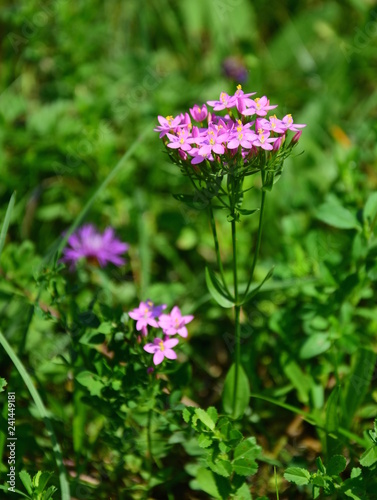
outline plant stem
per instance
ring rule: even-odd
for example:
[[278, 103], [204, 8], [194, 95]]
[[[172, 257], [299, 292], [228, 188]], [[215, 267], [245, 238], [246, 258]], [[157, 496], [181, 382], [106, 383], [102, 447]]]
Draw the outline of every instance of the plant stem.
[[238, 304], [238, 287], [237, 264], [237, 255], [236, 232], [236, 221], [233, 219], [231, 223], [232, 227], [232, 237], [233, 259], [233, 272], [234, 286], [235, 310], [235, 365], [236, 363], [235, 374], [233, 392], [233, 409], [234, 415], [236, 408], [236, 399], [238, 382], [238, 378], [240, 362], [240, 307]]
[[[265, 203], [266, 192], [262, 188], [261, 201], [259, 221], [259, 224], [257, 236], [257, 241], [253, 260], [248, 283], [244, 296], [246, 297], [250, 287], [254, 273], [259, 253], [261, 242], [262, 231], [263, 219]], [[262, 178], [263, 180], [263, 175]]]
[[210, 222], [213, 236], [218, 266], [224, 287], [229, 294], [230, 296], [230, 293], [226, 283], [223, 266], [221, 258], [218, 239], [215, 220], [213, 210], [211, 203], [209, 204]]

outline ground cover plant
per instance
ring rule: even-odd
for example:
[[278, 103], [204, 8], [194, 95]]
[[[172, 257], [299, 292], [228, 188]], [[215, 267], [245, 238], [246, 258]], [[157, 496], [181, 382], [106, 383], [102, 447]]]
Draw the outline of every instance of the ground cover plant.
[[377, 278], [376, 67], [377, 14], [375, 1], [252, 2], [245, 0], [119, 2], [5, 1], [1, 10], [0, 181], [0, 498], [65, 499], [377, 499], [376, 282]]

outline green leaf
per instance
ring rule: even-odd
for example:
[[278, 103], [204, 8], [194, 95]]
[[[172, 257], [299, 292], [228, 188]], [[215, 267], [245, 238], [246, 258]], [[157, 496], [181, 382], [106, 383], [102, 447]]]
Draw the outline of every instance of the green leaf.
[[229, 460], [224, 459], [220, 458], [216, 458], [218, 459], [212, 460], [207, 459], [207, 463], [211, 470], [217, 474], [221, 476], [226, 478], [230, 476], [232, 473], [232, 466]]
[[326, 468], [327, 472], [327, 474], [331, 476], [335, 475], [339, 475], [342, 471], [343, 472], [346, 467], [346, 459], [344, 456], [340, 455], [335, 455], [330, 458]]
[[251, 300], [258, 292], [266, 281], [271, 278], [272, 275], [274, 270], [273, 266], [268, 272], [262, 282], [249, 291], [242, 301], [241, 305], [245, 304]]
[[373, 464], [377, 462], [377, 445], [374, 445], [364, 452], [360, 459], [360, 464], [365, 467], [369, 467], [373, 465]]
[[242, 476], [247, 476], [255, 474], [258, 470], [258, 466], [255, 460], [261, 453], [261, 447], [257, 445], [256, 441], [254, 437], [250, 437], [242, 441], [236, 448], [234, 452], [234, 459], [232, 463], [233, 469], [234, 472]]
[[345, 415], [343, 415], [343, 423], [344, 427], [349, 428], [355, 414], [362, 404], [367, 393], [372, 379], [377, 358], [377, 355], [372, 350], [360, 347], [353, 359], [351, 375], [348, 379], [344, 393], [344, 403]]
[[44, 421], [50, 438], [52, 443], [52, 447], [59, 472], [59, 478], [61, 494], [61, 500], [68, 500], [71, 498], [70, 493], [69, 482], [68, 482], [62, 454], [60, 446], [56, 438], [49, 414], [47, 411], [39, 394], [35, 387], [33, 382], [23, 364], [7, 341], [3, 334], [0, 331], [0, 343], [12, 361], [15, 367], [19, 373], [29, 391], [32, 398], [41, 416]]
[[326, 474], [326, 469], [320, 457], [317, 457], [315, 461], [318, 469], [321, 473]]
[[15, 191], [11, 197], [8, 205], [4, 220], [0, 234], [0, 257], [2, 252], [4, 246], [5, 240], [9, 225], [12, 212], [14, 207], [16, 195]]
[[369, 196], [367, 200], [363, 211], [363, 215], [364, 221], [368, 222], [371, 225], [376, 217], [377, 213], [377, 192], [374, 192]]
[[214, 300], [221, 306], [225, 308], [230, 308], [234, 306], [234, 302], [218, 279], [213, 271], [206, 267], [205, 276], [207, 287]]
[[200, 434], [198, 438], [198, 443], [199, 447], [203, 448], [207, 448], [212, 444], [213, 440], [208, 436], [204, 434]]
[[[203, 210], [203, 209], [208, 207], [209, 204], [209, 200], [202, 195], [193, 195], [177, 194], [173, 194], [173, 197], [177, 200], [184, 203], [191, 208], [195, 209], [196, 210]], [[202, 197], [202, 200], [199, 198]]]
[[42, 493], [44, 490], [48, 482], [52, 475], [52, 473], [50, 472], [42, 472], [37, 479], [36, 475], [33, 479], [33, 481], [37, 488], [37, 493]]
[[205, 425], [211, 430], [214, 430], [215, 426], [216, 423], [206, 411], [200, 408], [199, 408], [195, 410], [195, 413], [200, 421]]
[[196, 479], [199, 485], [203, 491], [215, 499], [226, 500], [230, 494], [231, 490], [229, 482], [226, 478], [219, 476], [215, 474], [211, 471], [201, 467], [198, 471]]
[[334, 452], [338, 446], [338, 440], [334, 437], [329, 434], [336, 434], [339, 426], [339, 406], [340, 386], [336, 386], [331, 393], [327, 402], [326, 413], [325, 426], [327, 434], [326, 440], [327, 446], [327, 456], [332, 456]]
[[316, 218], [329, 225], [341, 229], [357, 229], [360, 227], [359, 223], [354, 215], [349, 210], [334, 202], [328, 202], [321, 205], [317, 210], [315, 214]]
[[261, 209], [255, 209], [251, 210], [238, 208], [238, 212], [242, 215], [251, 215], [259, 211]]
[[0, 377], [0, 392], [3, 392], [5, 389], [4, 388], [7, 384], [6, 380]]
[[310, 477], [310, 473], [305, 469], [298, 467], [289, 467], [284, 474], [284, 477], [287, 481], [292, 482], [298, 485], [305, 485], [309, 484]]
[[186, 423], [189, 423], [191, 419], [192, 413], [188, 408], [185, 408], [182, 413], [183, 418]]
[[213, 421], [216, 425], [216, 423], [218, 419], [218, 413], [215, 407], [210, 407], [206, 410], [207, 412], [207, 413]]
[[87, 371], [81, 371], [75, 378], [81, 385], [87, 388], [92, 396], [101, 396], [101, 391], [104, 385], [101, 379], [95, 374], [91, 372]]
[[282, 351], [280, 360], [281, 366], [285, 374], [294, 386], [298, 392], [299, 398], [305, 404], [309, 402], [309, 393], [313, 382], [310, 376], [305, 373], [294, 359], [290, 358], [288, 354], [284, 351]]
[[[249, 487], [250, 488], [248, 484], [244, 483], [240, 488], [236, 490], [234, 498], [238, 500], [252, 500], [252, 498]], [[263, 498], [261, 496], [260, 498], [256, 500], [263, 500]], [[267, 497], [263, 497], [267, 500], [268, 500]]]
[[20, 470], [19, 476], [25, 488], [29, 495], [31, 495], [33, 491], [33, 485], [31, 477], [27, 471], [23, 470], [21, 472]]
[[236, 364], [234, 363], [229, 370], [225, 380], [222, 398], [223, 405], [225, 412], [236, 418], [242, 417], [249, 404], [250, 394], [250, 390], [249, 381], [247, 376], [241, 365], [238, 366], [238, 376], [236, 388], [236, 393], [234, 396], [234, 389], [236, 374]]
[[328, 350], [331, 346], [331, 342], [328, 337], [328, 333], [317, 333], [311, 335], [304, 343], [301, 347], [299, 354], [301, 359], [308, 359], [317, 356], [322, 353]]
[[257, 472], [258, 468], [258, 464], [255, 461], [246, 459], [237, 459], [232, 462], [233, 470], [236, 473], [242, 476], [249, 476], [253, 475]]

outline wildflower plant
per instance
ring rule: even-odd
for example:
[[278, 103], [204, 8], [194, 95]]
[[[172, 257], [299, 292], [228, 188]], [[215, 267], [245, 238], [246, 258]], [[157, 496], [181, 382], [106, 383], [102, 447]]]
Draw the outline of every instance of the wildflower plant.
[[[218, 275], [211, 269], [206, 268], [206, 282], [212, 297], [224, 308], [234, 307], [235, 316], [235, 364], [231, 367], [226, 380], [223, 396], [224, 409], [235, 417], [240, 417], [248, 403], [249, 388], [248, 381], [240, 363], [240, 308], [253, 298], [263, 284], [272, 274], [272, 269], [260, 284], [251, 286], [260, 248], [266, 195], [280, 177], [285, 159], [291, 154], [300, 137], [305, 124], [295, 123], [290, 113], [280, 119], [274, 114], [276, 106], [266, 96], [254, 97], [255, 92], [245, 93], [239, 84], [233, 96], [221, 91], [218, 100], [211, 100], [200, 106], [196, 104], [189, 111], [176, 116], [158, 117], [159, 125], [154, 129], [162, 140], [170, 159], [190, 181], [194, 189], [194, 195], [175, 195], [176, 198], [196, 208], [206, 208], [209, 216], [217, 259]], [[237, 260], [237, 224], [242, 216], [251, 215], [259, 211], [259, 225], [247, 283], [242, 292], [239, 280]], [[233, 283], [231, 287], [226, 281], [217, 233], [214, 212], [216, 208], [226, 209], [227, 219], [231, 225], [233, 260]], [[260, 176], [261, 182], [260, 207], [255, 209], [244, 208], [245, 194], [251, 188], [245, 186], [245, 179], [256, 175]]]

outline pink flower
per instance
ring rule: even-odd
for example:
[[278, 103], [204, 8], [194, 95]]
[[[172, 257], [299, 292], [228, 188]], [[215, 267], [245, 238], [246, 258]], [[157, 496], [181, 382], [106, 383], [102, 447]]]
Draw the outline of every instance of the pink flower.
[[159, 137], [161, 138], [165, 136], [169, 131], [173, 131], [176, 127], [178, 127], [181, 121], [181, 117], [179, 117], [179, 116], [175, 118], [172, 116], [168, 116], [165, 118], [159, 115], [158, 120], [160, 124], [160, 126], [158, 126], [153, 130], [160, 133]]
[[236, 149], [240, 146], [246, 149], [251, 149], [253, 142], [257, 137], [255, 133], [249, 130], [251, 125], [251, 123], [244, 125], [242, 123], [239, 119], [236, 124], [237, 126], [229, 135], [230, 139], [228, 143], [228, 149]]
[[234, 107], [236, 103], [236, 99], [234, 96], [230, 96], [226, 93], [225, 92], [221, 92], [219, 100], [215, 101], [207, 101], [207, 104], [214, 108], [214, 111], [217, 111], [222, 110], [226, 108], [230, 108]]
[[283, 136], [278, 137], [276, 141], [273, 144], [273, 151], [275, 151], [275, 152], [279, 150], [285, 138], [285, 135], [281, 135]]
[[70, 270], [74, 269], [76, 264], [80, 259], [84, 258], [89, 261], [96, 262], [102, 267], [106, 266], [110, 262], [117, 266], [123, 265], [125, 261], [119, 256], [125, 253], [129, 248], [128, 244], [122, 242], [115, 237], [114, 230], [110, 227], [106, 228], [102, 234], [98, 232], [95, 226], [87, 224], [78, 229], [69, 237], [67, 246], [63, 252], [62, 262], [70, 263]]
[[236, 104], [237, 110], [241, 113], [248, 107], [249, 107], [254, 104], [254, 101], [248, 97], [256, 94], [256, 92], [249, 93], [245, 94], [242, 89], [241, 85], [238, 85], [234, 97], [236, 100]]
[[196, 103], [191, 109], [190, 107], [190, 112], [194, 120], [198, 122], [202, 122], [203, 121], [207, 118], [208, 112], [207, 108], [205, 104], [201, 107], [199, 107]]
[[264, 132], [260, 134], [258, 134], [257, 138], [253, 141], [253, 145], [259, 147], [260, 147], [265, 150], [272, 150], [274, 146], [270, 145], [278, 139], [276, 138], [269, 138], [270, 132]]
[[277, 107], [277, 105], [270, 105], [270, 102], [265, 95], [264, 97], [254, 99], [250, 108], [242, 112], [243, 115], [248, 116], [255, 114], [259, 116], [263, 116], [267, 115], [268, 110], [273, 109]]
[[144, 346], [144, 350], [150, 354], [154, 354], [153, 359], [153, 363], [156, 365], [160, 364], [164, 359], [165, 357], [172, 360], [177, 358], [177, 354], [171, 349], [179, 343], [178, 339], [171, 339], [164, 341], [159, 338], [155, 338], [152, 343], [149, 343]]
[[281, 123], [285, 126], [286, 130], [288, 129], [294, 131], [299, 131], [299, 129], [306, 127], [306, 124], [294, 124], [293, 122], [292, 115], [290, 114], [286, 114], [281, 121]]
[[146, 327], [149, 325], [155, 328], [158, 328], [158, 323], [155, 318], [159, 316], [166, 307], [166, 305], [155, 306], [154, 303], [149, 300], [146, 302], [141, 302], [138, 308], [133, 310], [128, 313], [131, 318], [137, 321], [136, 326], [136, 331], [142, 331], [143, 335], [146, 336], [148, 332]]
[[186, 129], [182, 129], [177, 132], [177, 136], [174, 135], [167, 132], [167, 136], [171, 142], [167, 144], [168, 147], [174, 149], [180, 149], [184, 151], [190, 151], [192, 147], [191, 144], [196, 140], [191, 137], [191, 133]]
[[163, 331], [167, 335], [173, 335], [178, 334], [183, 337], [187, 337], [188, 333], [187, 329], [185, 325], [192, 321], [194, 317], [193, 315], [182, 316], [180, 309], [176, 305], [172, 310], [170, 314], [162, 314], [159, 318], [159, 325]]
[[294, 144], [297, 143], [300, 138], [302, 134], [302, 131], [301, 130], [297, 132], [296, 133], [293, 137], [291, 142]]

